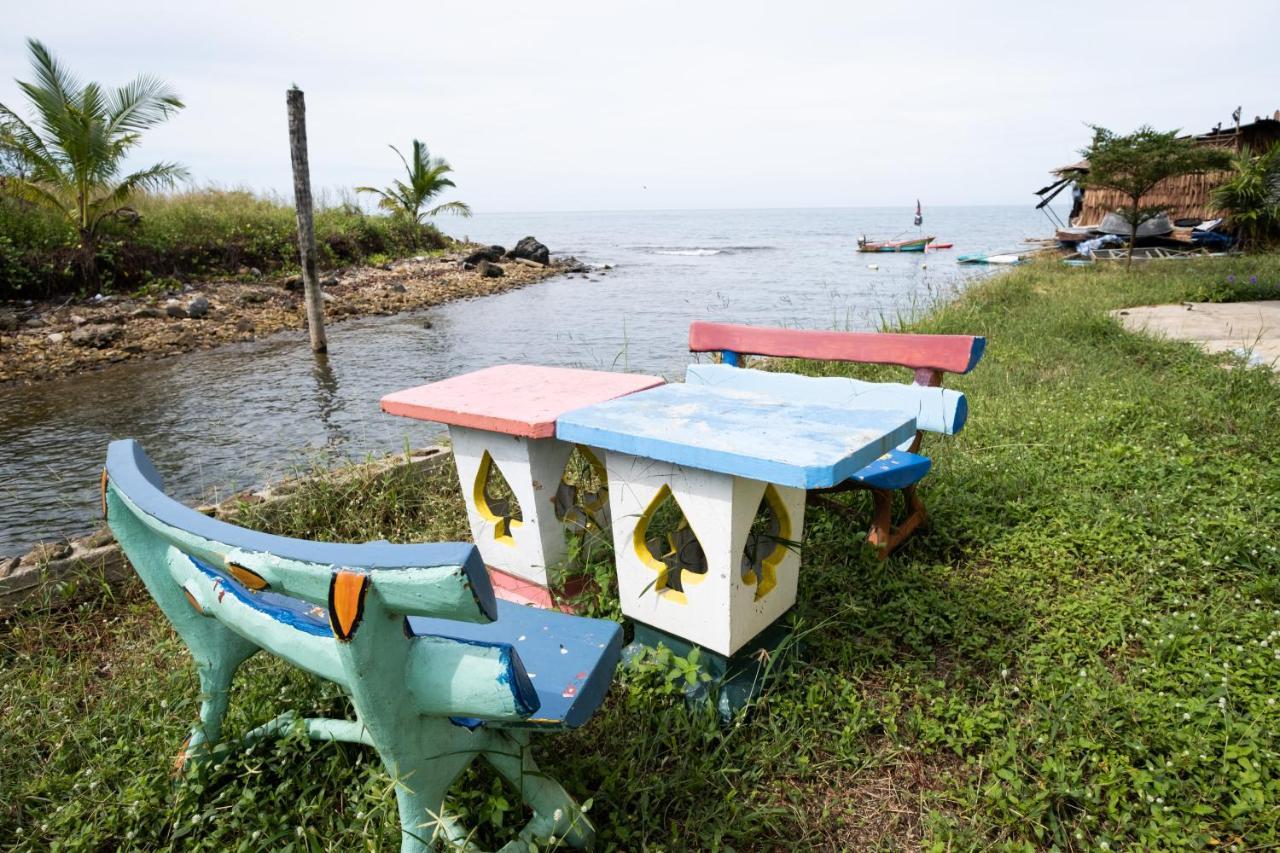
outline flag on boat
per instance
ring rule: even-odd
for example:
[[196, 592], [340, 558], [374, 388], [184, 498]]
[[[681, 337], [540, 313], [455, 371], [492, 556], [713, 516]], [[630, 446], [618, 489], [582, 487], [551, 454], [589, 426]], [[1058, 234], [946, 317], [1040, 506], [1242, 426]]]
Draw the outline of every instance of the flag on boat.
[[921, 204], [918, 198], [917, 203], [914, 220], [914, 226], [921, 226], [923, 221]]

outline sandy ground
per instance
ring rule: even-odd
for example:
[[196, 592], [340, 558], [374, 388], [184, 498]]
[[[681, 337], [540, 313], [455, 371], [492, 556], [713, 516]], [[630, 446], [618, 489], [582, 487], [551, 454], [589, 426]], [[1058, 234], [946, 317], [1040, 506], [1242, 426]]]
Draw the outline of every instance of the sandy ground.
[[1280, 369], [1280, 300], [1228, 303], [1185, 303], [1174, 305], [1144, 306], [1117, 310], [1112, 312], [1128, 329], [1196, 343], [1209, 353], [1231, 352], [1247, 356], [1252, 364]]

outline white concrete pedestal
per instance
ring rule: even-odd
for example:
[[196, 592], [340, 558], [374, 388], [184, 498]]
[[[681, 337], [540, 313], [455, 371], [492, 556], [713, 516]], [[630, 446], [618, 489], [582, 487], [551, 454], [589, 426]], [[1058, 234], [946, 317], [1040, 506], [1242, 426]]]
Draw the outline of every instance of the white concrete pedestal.
[[[778, 539], [797, 543], [802, 539], [806, 491], [610, 451], [606, 459], [619, 592], [623, 615], [729, 657], [781, 616], [795, 603], [800, 559], [797, 548], [777, 544], [765, 559], [759, 573], [743, 570], [743, 556], [752, 522], [763, 498], [768, 500], [779, 523]], [[654, 557], [645, 543], [649, 517], [669, 492], [676, 501], [706, 556], [706, 573], [681, 572], [677, 584], [670, 583], [668, 566]]]

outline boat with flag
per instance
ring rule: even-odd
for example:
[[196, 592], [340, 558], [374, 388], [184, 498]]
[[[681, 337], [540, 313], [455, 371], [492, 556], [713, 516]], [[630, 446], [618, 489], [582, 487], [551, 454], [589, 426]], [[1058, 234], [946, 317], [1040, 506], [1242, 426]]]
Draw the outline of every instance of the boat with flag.
[[[922, 236], [908, 239], [870, 240], [864, 235], [858, 241], [858, 252], [867, 253], [892, 252], [907, 252], [922, 253], [935, 240], [935, 236]], [[922, 207], [918, 198], [913, 224], [919, 228], [923, 222]]]

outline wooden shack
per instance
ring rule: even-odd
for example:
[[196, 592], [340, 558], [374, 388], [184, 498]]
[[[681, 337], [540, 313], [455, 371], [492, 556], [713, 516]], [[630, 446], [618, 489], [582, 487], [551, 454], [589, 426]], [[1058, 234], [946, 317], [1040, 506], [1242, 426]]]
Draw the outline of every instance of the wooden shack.
[[[1173, 177], [1161, 182], [1152, 192], [1143, 197], [1143, 205], [1165, 207], [1171, 220], [1188, 219], [1214, 219], [1220, 214], [1211, 203], [1211, 192], [1230, 174], [1224, 170]], [[1259, 152], [1280, 141], [1280, 109], [1270, 118], [1257, 117], [1252, 123], [1225, 128], [1220, 125], [1209, 132], [1183, 138], [1191, 138], [1198, 144], [1220, 146], [1236, 152], [1246, 147], [1255, 152]], [[1093, 227], [1099, 225], [1106, 214], [1129, 206], [1129, 200], [1114, 190], [1086, 187], [1078, 211], [1073, 210], [1069, 225], [1080, 227]], [[1088, 160], [1081, 161], [1052, 171], [1058, 180], [1038, 192], [1044, 199], [1042, 206], [1089, 170]]]

